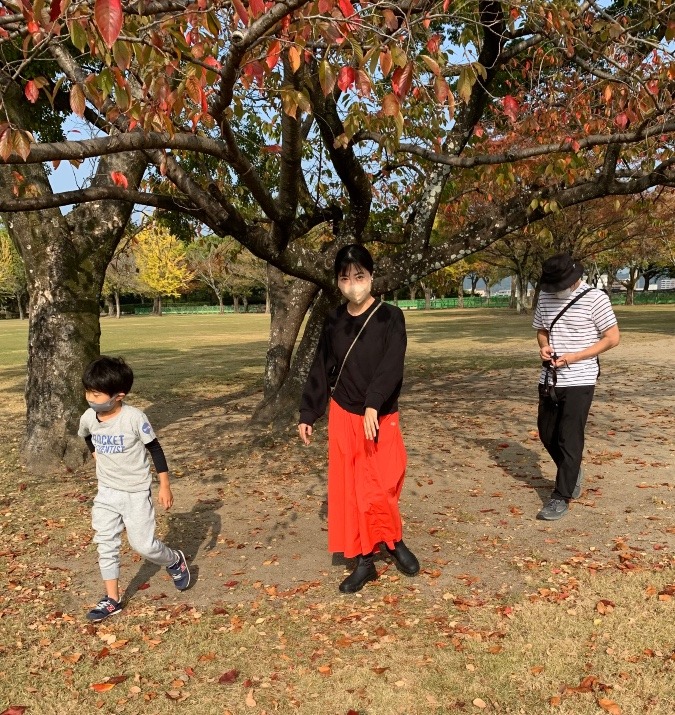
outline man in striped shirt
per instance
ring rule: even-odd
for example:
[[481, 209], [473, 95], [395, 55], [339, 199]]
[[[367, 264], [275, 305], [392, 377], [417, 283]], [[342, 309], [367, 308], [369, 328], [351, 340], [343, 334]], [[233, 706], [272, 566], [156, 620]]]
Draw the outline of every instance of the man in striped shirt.
[[542, 367], [539, 383], [538, 427], [540, 439], [557, 466], [555, 488], [548, 503], [537, 514], [537, 519], [554, 520], [562, 518], [568, 510], [568, 501], [581, 495], [582, 463], [585, 427], [599, 373], [599, 355], [618, 344], [620, 337], [618, 325], [608, 296], [600, 290], [590, 287], [582, 280], [583, 266], [567, 254], [558, 254], [544, 261], [540, 285], [540, 294], [533, 322], [537, 335]]

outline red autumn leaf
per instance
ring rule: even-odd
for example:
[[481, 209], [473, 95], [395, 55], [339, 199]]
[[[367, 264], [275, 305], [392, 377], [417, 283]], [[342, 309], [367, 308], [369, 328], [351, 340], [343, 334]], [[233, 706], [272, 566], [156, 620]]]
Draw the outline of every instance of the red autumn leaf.
[[33, 80], [29, 80], [26, 84], [24, 91], [26, 97], [31, 103], [35, 103], [39, 96], [39, 89], [36, 84]]
[[249, 8], [253, 17], [256, 18], [264, 13], [265, 9], [263, 0], [249, 0]]
[[428, 39], [426, 47], [430, 54], [435, 54], [439, 51], [441, 39], [439, 35], [435, 34]]
[[517, 119], [519, 110], [519, 103], [514, 97], [510, 95], [506, 95], [503, 100], [503, 110], [505, 114], [511, 121], [511, 122], [515, 123]]
[[267, 56], [265, 61], [269, 69], [270, 70], [274, 69], [278, 62], [280, 57], [281, 49], [281, 45], [279, 40], [275, 40], [269, 45]]
[[95, 22], [106, 45], [111, 48], [119, 36], [123, 22], [123, 17], [121, 0], [95, 0], [94, 11]]
[[446, 80], [440, 76], [436, 76], [434, 82], [434, 89], [437, 100], [440, 104], [445, 104], [448, 98], [450, 92], [449, 87]]
[[85, 109], [85, 98], [84, 93], [80, 85], [76, 84], [72, 86], [69, 95], [69, 100], [72, 111], [79, 117], [83, 117]]
[[232, 588], [236, 586], [239, 582], [235, 580], [232, 580], [225, 583], [224, 586], [228, 588]]
[[[273, 145], [268, 145], [262, 148], [263, 152], [270, 154], [278, 154], [282, 152], [282, 147], [277, 144]], [[235, 585], [239, 582], [235, 581], [233, 582], [229, 582]], [[229, 584], [225, 584], [226, 586]]]
[[329, 14], [332, 9], [334, 5], [334, 0], [319, 0], [318, 10], [320, 14]]
[[339, 0], [339, 7], [345, 18], [349, 18], [357, 13], [356, 12], [350, 0]]
[[[625, 130], [629, 123], [629, 118], [625, 112], [622, 112], [616, 116], [614, 120], [615, 125], [621, 130]], [[607, 434], [612, 434], [611, 432]]]
[[128, 187], [128, 181], [126, 177], [123, 172], [113, 171], [110, 175], [115, 185], [120, 186], [125, 189], [129, 188]]
[[391, 53], [388, 49], [386, 49], [380, 52], [379, 59], [380, 68], [384, 77], [388, 76], [393, 64], [393, 59]]
[[222, 684], [229, 684], [235, 682], [239, 675], [239, 671], [233, 669], [228, 671], [221, 675], [218, 682]]
[[444, 0], [443, 7], [444, 12], [447, 11], [452, 1], [453, 0]]
[[109, 682], [105, 682], [103, 683], [95, 683], [90, 686], [93, 691], [100, 693], [105, 692], [111, 690], [116, 684]]
[[22, 715], [27, 710], [29, 706], [19, 705], [13, 705], [8, 708], [0, 714], [1, 715]]
[[49, 16], [51, 21], [54, 22], [59, 16], [61, 12], [61, 0], [52, 0]]
[[338, 86], [342, 91], [346, 91], [355, 81], [356, 76], [356, 72], [354, 68], [349, 66], [341, 67], [338, 77], [337, 82]]
[[237, 13], [244, 24], [247, 25], [249, 24], [249, 17], [248, 13], [241, 0], [232, 0], [234, 6]]
[[413, 63], [408, 63], [405, 67], [396, 69], [392, 77], [392, 87], [395, 94], [398, 98], [404, 98], [410, 90], [412, 84], [413, 72]]
[[[127, 189], [128, 183], [123, 174], [120, 175], [125, 178], [124, 179], [124, 184], [120, 183], [117, 179], [113, 177], [113, 180], [116, 184], [125, 186], [123, 187]], [[137, 590], [145, 590], [149, 588], [150, 588], [150, 584], [147, 582], [140, 585], [139, 585]], [[112, 172], [115, 173], [121, 173], [119, 172]]]

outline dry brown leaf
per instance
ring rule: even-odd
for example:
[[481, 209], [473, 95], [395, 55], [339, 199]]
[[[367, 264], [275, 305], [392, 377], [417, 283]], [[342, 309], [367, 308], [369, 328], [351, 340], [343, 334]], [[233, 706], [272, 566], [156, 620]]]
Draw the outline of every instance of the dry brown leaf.
[[475, 698], [477, 699], [474, 699], [472, 704], [476, 707], [482, 709], [486, 708], [488, 706], [487, 705], [483, 699], [479, 698]]
[[252, 708], [257, 706], [257, 703], [253, 695], [253, 689], [252, 689], [248, 691], [245, 701], [246, 706]]
[[332, 671], [331, 666], [328, 665], [318, 666], [318, 672], [324, 675], [328, 675], [332, 674]]
[[597, 701], [598, 705], [604, 710], [611, 715], [621, 715], [621, 710], [618, 704], [610, 699], [602, 698]]
[[549, 701], [550, 705], [556, 707], [554, 706], [559, 706], [561, 703], [561, 697], [556, 695], [557, 696], [552, 696]]

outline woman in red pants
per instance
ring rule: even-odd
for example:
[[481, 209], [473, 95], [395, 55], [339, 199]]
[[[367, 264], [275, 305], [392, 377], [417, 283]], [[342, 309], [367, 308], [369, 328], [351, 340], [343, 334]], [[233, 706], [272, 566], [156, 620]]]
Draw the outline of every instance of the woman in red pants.
[[406, 454], [399, 426], [398, 399], [402, 383], [406, 338], [404, 317], [400, 309], [382, 302], [371, 295], [373, 268], [373, 256], [361, 245], [348, 245], [339, 250], [335, 260], [335, 273], [338, 286], [347, 302], [328, 315], [301, 400], [299, 434], [304, 444], [309, 444], [314, 422], [325, 413], [331, 391], [328, 427], [328, 526], [329, 552], [342, 552], [346, 558], [357, 557], [356, 569], [339, 585], [340, 592], [357, 593], [367, 582], [378, 578], [373, 559], [374, 549], [383, 542], [401, 572], [414, 576], [420, 569], [419, 561], [402, 541], [402, 525], [398, 504], [405, 474]]

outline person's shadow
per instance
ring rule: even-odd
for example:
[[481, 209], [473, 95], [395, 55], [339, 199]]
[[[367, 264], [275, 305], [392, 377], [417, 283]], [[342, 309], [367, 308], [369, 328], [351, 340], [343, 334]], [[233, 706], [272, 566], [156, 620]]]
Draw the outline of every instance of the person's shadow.
[[[202, 544], [205, 550], [212, 550], [216, 545], [221, 529], [221, 518], [218, 512], [223, 503], [220, 499], [204, 500], [198, 500], [189, 512], [182, 512], [168, 513], [169, 529], [162, 541], [171, 548], [182, 550], [185, 556], [189, 566], [191, 578], [190, 589], [197, 582], [199, 574], [199, 565], [192, 563]], [[126, 587], [122, 601], [126, 604], [148, 580], [160, 571], [164, 567], [145, 561]]]
[[510, 478], [534, 490], [544, 506], [550, 498], [551, 488], [551, 482], [544, 475], [541, 468], [540, 453], [517, 442], [511, 443], [495, 439], [477, 439], [476, 443], [481, 445], [491, 456], [495, 464], [499, 465]]

